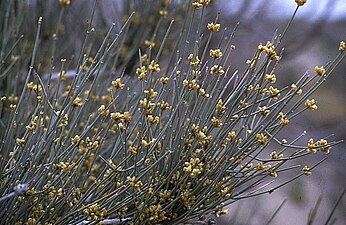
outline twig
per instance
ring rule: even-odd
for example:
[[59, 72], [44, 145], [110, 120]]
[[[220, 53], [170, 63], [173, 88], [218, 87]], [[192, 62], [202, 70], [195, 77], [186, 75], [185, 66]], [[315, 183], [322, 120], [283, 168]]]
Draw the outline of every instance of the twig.
[[27, 184], [19, 184], [14, 187], [14, 191], [0, 198], [0, 202], [5, 201], [11, 198], [16, 197], [20, 195], [22, 195], [29, 189]]

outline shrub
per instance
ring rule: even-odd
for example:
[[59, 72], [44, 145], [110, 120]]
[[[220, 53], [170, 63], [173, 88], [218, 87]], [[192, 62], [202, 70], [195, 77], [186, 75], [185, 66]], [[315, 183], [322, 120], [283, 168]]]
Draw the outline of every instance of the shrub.
[[[224, 207], [237, 201], [272, 192], [302, 176], [308, 176], [323, 160], [313, 165], [300, 166], [295, 163], [297, 159], [315, 154], [328, 154], [332, 146], [340, 142], [310, 139], [306, 144], [300, 140], [306, 133], [300, 134], [293, 140], [278, 139], [277, 135], [297, 116], [303, 112], [317, 109], [317, 101], [309, 97], [330, 75], [345, 56], [345, 42], [340, 42], [339, 53], [331, 62], [322, 66], [316, 66], [314, 76], [304, 75], [296, 82], [283, 87], [277, 87], [275, 69], [282, 57], [280, 44], [295, 14], [306, 1], [297, 1], [297, 8], [282, 35], [275, 35], [272, 40], [258, 46], [242, 74], [227, 65], [235, 47], [232, 39], [237, 27], [231, 34], [223, 33], [217, 48], [209, 48], [214, 35], [223, 29], [217, 18], [213, 21], [205, 21], [205, 14], [211, 1], [176, 3], [186, 9], [182, 25], [174, 28], [174, 20], [170, 21], [166, 18], [172, 8], [166, 1], [160, 5], [139, 7], [139, 14], [132, 12], [120, 30], [114, 35], [116, 23], [110, 27], [97, 51], [93, 52], [93, 46], [88, 47], [90, 35], [94, 32], [93, 23], [95, 4], [79, 58], [66, 57], [56, 62], [58, 31], [53, 36], [53, 44], [40, 43], [42, 24], [46, 22], [40, 16], [28, 72], [24, 80], [18, 76], [14, 79], [8, 75], [12, 70], [23, 71], [26, 67], [16, 64], [16, 60], [27, 61], [25, 53], [22, 58], [13, 57], [13, 52], [22, 52], [17, 47], [22, 37], [9, 49], [2, 50], [3, 63], [1, 68], [3, 85], [1, 103], [1, 168], [0, 193], [2, 193], [0, 217], [5, 218], [2, 223], [27, 224], [141, 224], [153, 224], [208, 223], [207, 216], [213, 215], [217, 217], [228, 212]], [[144, 26], [141, 18], [149, 9], [159, 11], [159, 22], [153, 21], [151, 37], [145, 40], [138, 34], [129, 35]], [[61, 18], [72, 2], [60, 0]], [[294, 176], [278, 183], [278, 177], [288, 171]], [[280, 149], [269, 154], [266, 150], [270, 144]], [[2, 4], [0, 8], [12, 16], [11, 6], [6, 7]], [[2, 42], [9, 40], [8, 33], [3, 32]], [[47, 46], [50, 51], [40, 48], [41, 44]], [[12, 89], [19, 84], [23, 84], [21, 89]], [[2, 31], [8, 30], [3, 24]], [[49, 63], [43, 61], [51, 58]]]

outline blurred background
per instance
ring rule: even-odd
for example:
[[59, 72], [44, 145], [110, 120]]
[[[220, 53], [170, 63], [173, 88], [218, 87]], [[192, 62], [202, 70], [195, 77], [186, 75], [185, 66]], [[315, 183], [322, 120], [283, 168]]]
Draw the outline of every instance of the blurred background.
[[[297, 180], [268, 196], [262, 196], [253, 201], [245, 202], [240, 202], [230, 207], [230, 217], [220, 219], [225, 224], [265, 224], [283, 200], [287, 199], [283, 207], [271, 223], [287, 225], [298, 224], [306, 224], [307, 216], [316, 203], [319, 197], [323, 198], [317, 212], [315, 224], [324, 224], [338, 198], [346, 185], [346, 143], [345, 142], [334, 147], [325, 162], [314, 170], [312, 176]], [[278, 67], [276, 73], [279, 81], [286, 84], [292, 83], [305, 73], [313, 74], [313, 68], [317, 65], [323, 65], [329, 62], [337, 53], [337, 49], [341, 40], [346, 40], [346, 1], [321, 0], [317, 1], [308, 1], [299, 11], [281, 46], [285, 48], [283, 58]], [[237, 46], [235, 54], [239, 57], [233, 58], [233, 64], [246, 66], [243, 60], [251, 57], [257, 45], [271, 39], [276, 29], [281, 32], [294, 12], [296, 5], [294, 0], [271, 1], [235, 0], [231, 1], [225, 0], [219, 0], [215, 10], [220, 12], [221, 25], [233, 27], [238, 20], [240, 24], [234, 40]], [[304, 113], [291, 123], [289, 128], [285, 132], [284, 136], [292, 139], [298, 134], [307, 130], [306, 141], [311, 137], [315, 139], [323, 138], [332, 135], [331, 139], [338, 140], [346, 138], [346, 64], [344, 60], [335, 71], [333, 75], [312, 97], [318, 101], [318, 110]], [[346, 225], [346, 197], [344, 196], [337, 209], [335, 215], [337, 219], [334, 224]], [[305, 158], [301, 165], [311, 165], [317, 159]], [[315, 155], [322, 160], [325, 155]]]
[[[332, 148], [327, 161], [314, 170], [312, 175], [298, 180], [269, 195], [258, 197], [250, 201], [239, 202], [229, 207], [229, 215], [218, 220], [216, 224], [251, 225], [265, 224], [284, 199], [288, 200], [270, 224], [295, 225], [306, 224], [308, 214], [321, 195], [322, 200], [318, 210], [316, 224], [324, 224], [338, 197], [346, 185], [346, 142]], [[307, 4], [299, 9], [298, 13], [282, 43], [284, 49], [283, 58], [275, 71], [281, 86], [290, 84], [306, 73], [313, 74], [314, 67], [327, 64], [338, 52], [339, 42], [346, 39], [346, 0], [308, 0]], [[281, 33], [297, 6], [294, 0], [214, 0], [207, 11], [206, 22], [212, 22], [218, 14], [222, 28], [228, 27], [230, 33], [238, 22], [240, 23], [233, 42], [237, 46], [228, 64], [234, 70], [243, 71], [247, 65], [246, 60], [252, 57], [259, 43], [265, 43], [272, 38], [276, 30]], [[72, 1], [71, 5], [65, 8], [59, 22], [60, 5], [58, 0], [41, 1], [37, 0], [26, 0], [26, 17], [18, 17], [18, 23], [25, 19], [25, 25], [16, 31], [14, 37], [3, 37], [14, 42], [23, 30], [25, 35], [20, 54], [28, 54], [20, 59], [22, 64], [29, 64], [37, 18], [42, 15], [44, 19], [40, 53], [38, 57], [42, 74], [49, 72], [50, 59], [42, 57], [53, 43], [53, 34], [58, 33], [56, 42], [57, 48], [54, 65], [64, 56], [74, 65], [73, 55], [78, 55], [89, 22], [93, 1]], [[155, 28], [154, 24], [160, 17], [160, 10], [165, 9], [168, 13], [167, 19], [162, 21], [162, 26], [166, 27], [174, 14], [177, 26], [182, 23], [186, 10], [179, 4], [185, 1], [173, 1], [173, 6], [166, 6], [166, 0], [120, 1], [103, 0], [98, 2], [93, 26], [96, 30], [90, 36], [90, 44], [87, 48], [88, 53], [93, 54], [113, 21], [118, 31], [131, 12], [135, 10], [142, 12], [134, 16], [134, 26], [129, 26], [128, 36], [119, 55], [120, 63], [114, 65], [126, 68], [126, 74], [133, 74], [134, 58], [138, 56], [138, 48], [143, 47], [145, 40], [150, 38]], [[283, 136], [287, 139], [293, 139], [306, 129], [306, 142], [311, 136], [316, 140], [332, 135], [330, 139], [335, 140], [346, 139], [346, 61], [344, 60], [336, 70], [333, 75], [313, 96], [317, 101], [318, 110], [306, 112], [295, 120], [291, 121]], [[346, 225], [346, 197], [344, 197], [335, 213], [336, 220], [334, 224]], [[317, 153], [314, 158], [305, 158], [300, 164], [312, 165], [325, 156]], [[0, 87], [1, 94], [10, 95], [13, 88], [5, 90], [7, 82], [1, 82]], [[144, 10], [137, 10], [145, 4], [151, 5]], [[12, 47], [4, 42], [3, 47]], [[176, 35], [173, 29], [172, 36]], [[219, 41], [216, 37], [215, 44]]]

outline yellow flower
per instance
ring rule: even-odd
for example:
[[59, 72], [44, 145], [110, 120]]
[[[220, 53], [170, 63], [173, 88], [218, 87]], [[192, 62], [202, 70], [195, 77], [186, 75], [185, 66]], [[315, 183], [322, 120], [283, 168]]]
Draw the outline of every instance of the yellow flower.
[[160, 10], [159, 12], [161, 16], [163, 16], [165, 19], [168, 15], [168, 11], [166, 10]]
[[210, 72], [212, 75], [220, 75], [220, 76], [224, 74], [225, 72], [222, 67], [223, 66], [215, 65], [211, 67]]
[[316, 74], [320, 76], [324, 75], [325, 71], [325, 70], [322, 65], [321, 67], [315, 66], [314, 70]]
[[294, 84], [291, 84], [291, 90], [295, 92], [297, 91], [297, 87], [296, 84], [292, 83]]
[[216, 106], [216, 112], [219, 112], [220, 114], [224, 114], [226, 110], [226, 108], [223, 104], [222, 98], [221, 100], [220, 98]]
[[64, 114], [64, 115], [61, 120], [59, 125], [57, 126], [61, 126], [60, 127], [68, 125], [68, 119], [69, 121], [68, 114]]
[[150, 49], [155, 47], [155, 43], [148, 40], [145, 40], [145, 45], [149, 47]]
[[193, 133], [197, 133], [199, 128], [199, 126], [195, 124], [193, 124], [190, 129], [190, 132]]
[[218, 32], [220, 28], [220, 24], [216, 23], [215, 24], [213, 23], [208, 23], [207, 28], [213, 32]]
[[147, 71], [145, 67], [146, 66], [142, 66], [142, 67], [136, 69], [136, 73], [138, 76], [138, 80], [143, 80], [145, 77], [147, 73]]
[[204, 5], [209, 5], [209, 4], [211, 0], [199, 0], [200, 3]]
[[306, 0], [295, 0], [295, 2], [296, 2], [298, 6], [302, 6], [308, 1]]
[[169, 78], [167, 77], [161, 77], [160, 80], [160, 82], [164, 85], [168, 83]]
[[140, 189], [143, 185], [144, 184], [140, 181], [136, 181], [136, 177], [134, 176], [132, 177], [128, 176], [127, 179], [127, 181], [131, 187], [138, 191], [140, 190]]
[[275, 74], [266, 74], [265, 77], [266, 81], [270, 83], [275, 83], [276, 82], [276, 78]]
[[103, 95], [101, 98], [102, 101], [107, 104], [111, 102], [111, 100], [112, 100], [110, 96], [107, 95]]
[[190, 60], [190, 65], [196, 67], [194, 66], [198, 66], [200, 62], [200, 60], [197, 55], [194, 60], [193, 57], [194, 57], [193, 54], [190, 54], [188, 58], [189, 62]]
[[280, 120], [280, 124], [283, 126], [286, 126], [289, 122], [289, 121], [286, 117], [281, 111], [278, 116], [279, 120]]
[[60, 162], [56, 164], [53, 164], [53, 168], [57, 170], [59, 170], [64, 173], [65, 173], [72, 168], [74, 164], [73, 163], [71, 164], [68, 162]]
[[234, 139], [236, 136], [236, 132], [234, 131], [232, 131], [228, 133], [228, 137], [232, 139]]
[[195, 70], [194, 69], [191, 71], [191, 75], [194, 79], [195, 78], [201, 74], [201, 71]]
[[141, 56], [140, 59], [143, 65], [148, 65], [149, 61], [147, 54], [145, 54]]
[[258, 47], [259, 52], [260, 51], [263, 51], [269, 56], [271, 60], [275, 60], [275, 61], [279, 60], [279, 57], [275, 51], [275, 49], [274, 45], [270, 42], [268, 41], [266, 45], [264, 47], [261, 43]]
[[160, 72], [160, 69], [159, 64], [158, 64], [154, 62], [156, 61], [152, 60], [149, 66], [149, 70], [153, 71], [154, 72]]
[[323, 139], [320, 139], [320, 140], [316, 142], [316, 146], [318, 147], [320, 151], [326, 154], [328, 154], [331, 148], [328, 144], [327, 140]]
[[279, 91], [278, 89], [271, 86], [270, 85], [268, 92], [268, 96], [272, 98], [273, 100], [277, 100], [280, 95]]
[[18, 106], [14, 104], [10, 104], [10, 106], [9, 106], [11, 110], [15, 110], [17, 107]]
[[303, 168], [304, 173], [306, 176], [310, 176], [311, 174], [310, 169], [306, 164]]
[[219, 217], [223, 215], [228, 214], [228, 209], [221, 208], [221, 209], [216, 210], [218, 211], [213, 211], [212, 214], [216, 217], [218, 218]]
[[121, 83], [121, 79], [119, 78], [114, 81], [112, 81], [112, 86], [116, 88], [117, 89], [119, 89], [120, 87], [120, 89], [124, 87], [124, 84]]
[[307, 144], [307, 151], [310, 153], [316, 153], [315, 144], [314, 145], [313, 140], [314, 139], [310, 138]]
[[81, 139], [79, 135], [75, 135], [72, 139], [71, 137], [71, 142], [74, 144], [80, 143], [79, 142]]
[[148, 194], [153, 195], [154, 194], [153, 189], [151, 186], [149, 189], [148, 187]]
[[256, 138], [259, 144], [264, 145], [268, 143], [268, 139], [267, 136], [266, 136], [262, 133], [258, 133], [260, 134], [256, 134]]
[[138, 147], [136, 146], [130, 146], [128, 150], [132, 155], [137, 155], [137, 153]]
[[125, 129], [125, 125], [124, 127], [123, 123], [118, 123], [118, 126], [120, 131], [124, 131]]
[[98, 113], [103, 117], [104, 117], [108, 116], [109, 112], [109, 110], [106, 110], [106, 109], [105, 105], [101, 105], [98, 109]]
[[143, 139], [142, 141], [142, 145], [147, 148], [151, 147], [155, 142], [157, 140], [154, 138], [148, 142], [147, 141]]
[[71, 4], [71, 0], [59, 0], [60, 5], [65, 6], [69, 6]]
[[61, 80], [62, 81], [66, 81], [67, 75], [66, 77], [66, 72], [63, 70], [62, 72], [58, 74], [58, 76]]
[[68, 114], [65, 114], [62, 118], [60, 124], [62, 126], [66, 126], [68, 123]]
[[22, 147], [25, 145], [25, 139], [17, 138], [16, 141], [17, 144]]
[[124, 112], [122, 118], [124, 121], [124, 122], [129, 123], [131, 122], [132, 118], [131, 114], [128, 112]]
[[202, 88], [199, 89], [199, 94], [200, 96], [208, 98], [209, 97], [209, 93], [208, 95], [205, 90]]
[[189, 80], [184, 80], [183, 83], [184, 87], [186, 87], [190, 90], [194, 90], [193, 89], [197, 90], [201, 87], [200, 86], [195, 79], [191, 80], [191, 82], [187, 81]]
[[198, 2], [192, 2], [192, 6], [196, 9], [199, 9], [203, 7], [203, 4], [202, 4]]
[[73, 100], [72, 105], [74, 107], [81, 107], [83, 104], [82, 99], [79, 97], [77, 97]]
[[148, 122], [155, 125], [159, 123], [159, 117], [157, 116], [153, 117], [155, 116], [149, 115], [148, 114], [148, 119], [147, 117]]
[[88, 220], [101, 220], [107, 216], [107, 210], [103, 208], [96, 203], [96, 204], [91, 205], [83, 210], [83, 213], [87, 215]]
[[312, 110], [316, 110], [318, 107], [316, 104], [315, 99], [310, 99], [312, 100], [307, 99], [305, 103], [305, 105], [308, 109]]
[[272, 173], [271, 171], [269, 175], [275, 178], [276, 176], [277, 178], [277, 173], [274, 171], [272, 171]]
[[204, 164], [201, 162], [199, 158], [190, 158], [190, 160], [184, 163], [183, 171], [189, 174], [192, 178], [202, 173]]
[[167, 102], [163, 101], [162, 101], [158, 103], [157, 104], [161, 110], [167, 110], [169, 108], [169, 104]]
[[266, 169], [266, 166], [263, 165], [263, 162], [259, 162], [256, 166], [256, 170], [262, 170]]
[[215, 117], [213, 117], [211, 121], [212, 121], [212, 124], [213, 126], [218, 128], [222, 126], [222, 120]]
[[145, 95], [146, 94], [150, 100], [151, 99], [152, 99], [156, 97], [157, 96], [157, 92], [152, 89], [148, 90], [145, 90], [143, 91]]
[[40, 93], [42, 90], [42, 86], [39, 84], [35, 84], [32, 82], [31, 82], [27, 84], [27, 87], [28, 89], [37, 93]]
[[14, 103], [18, 101], [18, 96], [17, 96], [12, 95], [8, 97], [8, 100], [12, 103]]
[[341, 41], [339, 46], [339, 50], [340, 52], [344, 52], [345, 48], [345, 42], [343, 41]]
[[272, 159], [279, 159], [283, 158], [283, 154], [279, 154], [275, 151], [273, 151], [270, 155]]
[[123, 114], [122, 114], [118, 112], [114, 112], [116, 113], [111, 113], [110, 118], [111, 116], [111, 119], [115, 121], [119, 120], [123, 118]]
[[213, 49], [215, 50], [211, 49], [210, 52], [210, 56], [216, 59], [220, 59], [218, 58], [222, 57], [222, 53], [220, 49]]
[[261, 107], [257, 108], [259, 109], [259, 114], [263, 116], [267, 116], [270, 112], [270, 110], [268, 110], [266, 106]]

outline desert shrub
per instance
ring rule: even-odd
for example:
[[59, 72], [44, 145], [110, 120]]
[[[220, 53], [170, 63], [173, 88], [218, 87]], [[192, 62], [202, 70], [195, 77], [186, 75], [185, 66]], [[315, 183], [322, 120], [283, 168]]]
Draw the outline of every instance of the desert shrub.
[[[332, 146], [340, 142], [325, 139], [303, 141], [302, 136], [309, 135], [304, 132], [292, 140], [279, 139], [278, 135], [299, 114], [317, 109], [317, 101], [309, 97], [329, 77], [345, 55], [343, 41], [335, 49], [339, 52], [332, 61], [314, 68], [315, 74], [305, 74], [293, 84], [276, 87], [276, 80], [281, 78], [274, 71], [282, 59], [281, 42], [298, 10], [306, 1], [297, 1], [297, 7], [282, 34], [277, 34], [254, 50], [253, 57], [247, 61], [247, 69], [241, 73], [229, 65], [236, 45], [233, 41], [237, 26], [230, 32], [220, 25], [217, 17], [212, 21], [207, 21], [205, 16], [211, 1], [203, 0], [193, 2], [174, 2], [175, 8], [166, 1], [131, 1], [138, 12], [129, 13], [121, 29], [116, 30], [116, 23], [112, 24], [96, 50], [99, 37], [91, 37], [97, 30], [92, 23], [97, 14], [96, 0], [78, 58], [67, 56], [63, 58], [56, 57], [61, 53], [58, 44], [60, 21], [56, 31], [47, 42], [41, 41], [44, 18], [38, 18], [36, 37], [32, 43], [32, 55], [24, 54], [16, 59], [15, 53], [19, 55], [27, 49], [21, 49], [20, 22], [16, 34], [18, 40], [9, 38], [9, 33], [3, 32], [1, 56], [4, 62], [1, 68], [2, 95], [1, 102], [1, 152], [0, 215], [4, 224], [136, 224], [207, 224], [209, 216], [220, 216], [228, 212], [224, 207], [237, 201], [272, 192], [298, 178], [309, 175], [324, 159], [313, 165], [299, 165], [295, 162], [302, 157], [311, 157], [315, 154], [328, 154]], [[22, 14], [12, 10], [11, 6], [1, 5], [1, 10], [19, 19]], [[61, 18], [71, 5], [70, 1], [60, 0]], [[211, 48], [210, 44], [217, 32], [221, 32], [217, 48]], [[27, 63], [29, 67], [26, 77], [12, 75], [12, 70], [19, 72], [25, 71]], [[2, 20], [2, 30], [9, 32], [7, 26], [16, 26]], [[175, 27], [174, 14], [185, 19]], [[156, 12], [158, 16], [148, 21], [149, 12]], [[18, 0], [13, 7], [25, 10]], [[279, 150], [267, 153], [269, 145]], [[288, 171], [291, 178], [280, 179]], [[182, 11], [173, 11], [179, 6]]]

